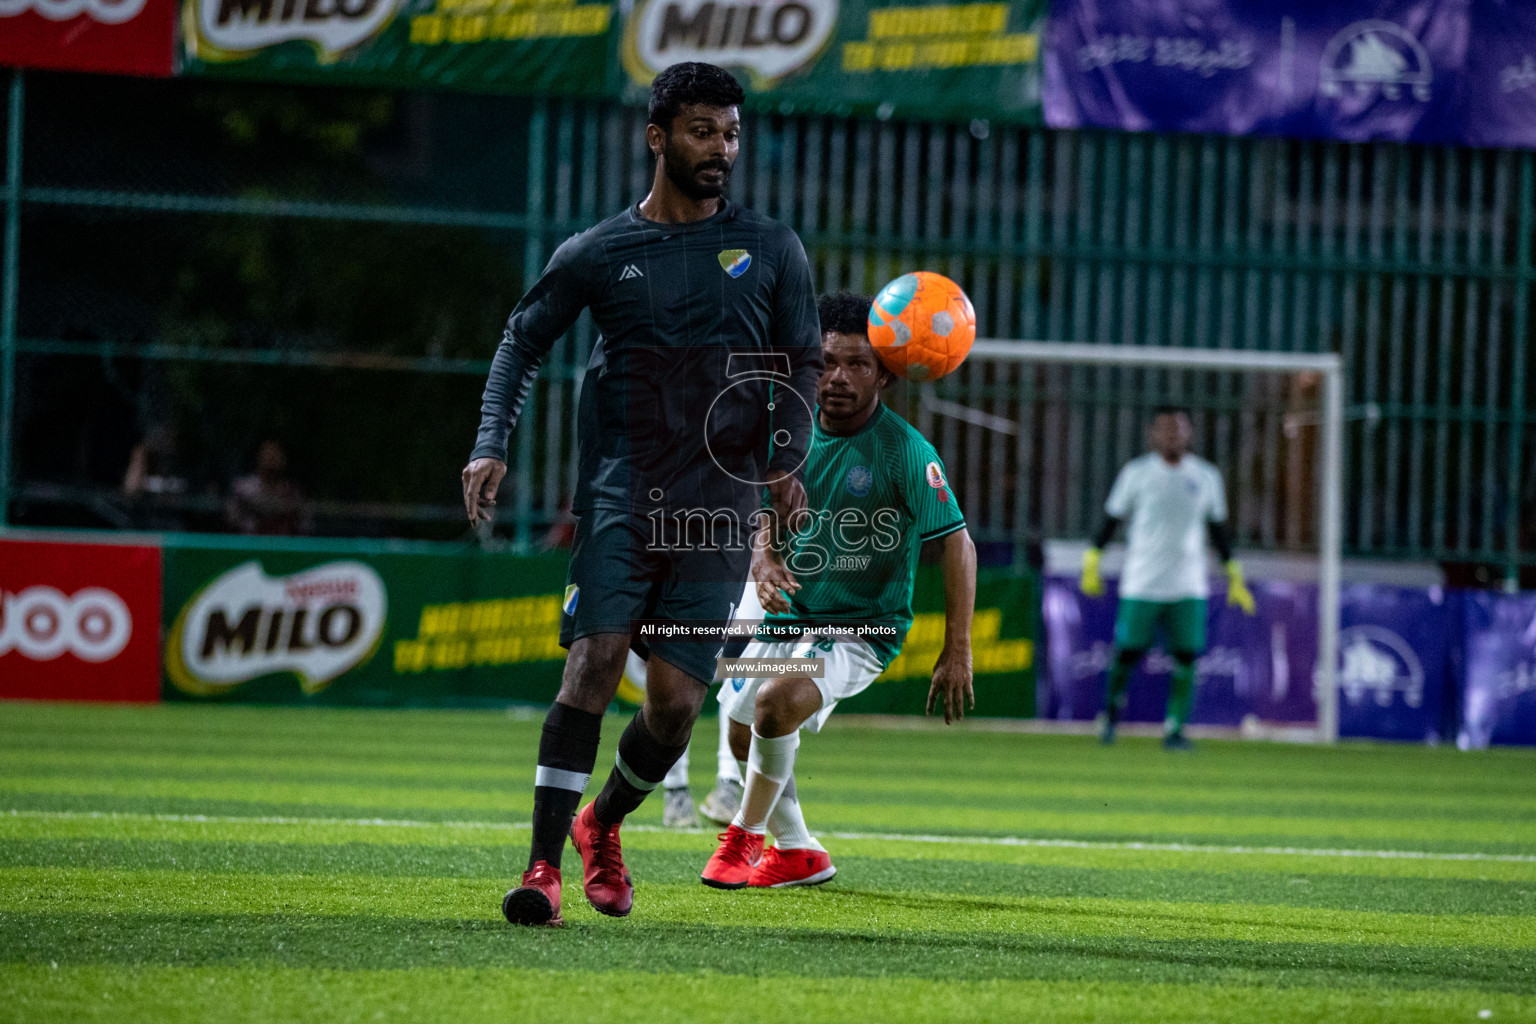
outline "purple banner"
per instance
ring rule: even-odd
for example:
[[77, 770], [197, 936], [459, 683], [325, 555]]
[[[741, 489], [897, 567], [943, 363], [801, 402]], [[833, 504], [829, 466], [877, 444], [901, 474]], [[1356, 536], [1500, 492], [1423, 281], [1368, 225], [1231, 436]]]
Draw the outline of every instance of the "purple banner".
[[1474, 32], [1463, 82], [1462, 123], [1453, 137], [1468, 145], [1501, 148], [1536, 148], [1536, 7], [1527, 0], [1474, 0]]
[[1346, 0], [1275, 5], [1264, 0], [1056, 0], [1048, 23], [1043, 102], [1046, 122], [1055, 128], [1102, 127], [1132, 130], [1453, 143], [1500, 147], [1536, 147], [1536, 5], [1514, 0]]
[[1510, 595], [1471, 591], [1464, 596], [1465, 620], [1465, 656], [1462, 698], [1462, 728], [1457, 744], [1464, 749], [1485, 747], [1491, 744], [1536, 744], [1536, 594]]
[[[1453, 639], [1460, 633], [1460, 609], [1442, 590], [1356, 584], [1341, 591], [1338, 684], [1341, 736], [1438, 742], [1451, 670]], [[1252, 587], [1258, 608], [1252, 618], [1228, 606], [1218, 589], [1208, 605], [1208, 650], [1199, 662], [1192, 723], [1238, 727], [1249, 715], [1265, 723], [1313, 723], [1316, 719], [1313, 679], [1317, 655], [1317, 592], [1314, 585], [1256, 581]], [[1111, 660], [1116, 604], [1113, 589], [1103, 598], [1084, 598], [1074, 578], [1048, 578], [1043, 606], [1047, 672], [1039, 711], [1043, 718], [1090, 720], [1103, 709], [1105, 676]], [[1154, 648], [1130, 682], [1126, 719], [1155, 723], [1163, 719], [1173, 662], [1161, 648]], [[1536, 666], [1525, 676], [1536, 690]]]
[[1436, 742], [1440, 740], [1456, 615], [1442, 588], [1417, 589], [1372, 585], [1346, 586], [1341, 593], [1341, 628], [1339, 640], [1339, 732], [1341, 736]]
[[[1249, 715], [1270, 723], [1313, 723], [1317, 715], [1311, 684], [1316, 657], [1316, 590], [1314, 586], [1265, 582], [1252, 585], [1258, 612], [1252, 618], [1226, 605], [1223, 593], [1214, 594], [1208, 607], [1208, 649], [1197, 665], [1198, 684], [1191, 715], [1192, 723], [1237, 726]], [[1113, 580], [1105, 597], [1083, 597], [1074, 579], [1055, 577], [1047, 579], [1044, 602], [1044, 626], [1048, 675], [1041, 716], [1061, 720], [1090, 720], [1103, 708], [1105, 673], [1110, 663], [1116, 602]], [[1129, 682], [1127, 721], [1159, 721], [1163, 720], [1173, 661], [1160, 646], [1154, 648]]]

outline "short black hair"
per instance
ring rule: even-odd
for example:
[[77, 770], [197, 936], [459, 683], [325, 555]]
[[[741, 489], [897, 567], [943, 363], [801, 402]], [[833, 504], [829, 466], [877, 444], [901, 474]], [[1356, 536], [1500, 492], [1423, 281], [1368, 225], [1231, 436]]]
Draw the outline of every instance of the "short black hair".
[[867, 336], [869, 315], [872, 303], [870, 298], [848, 292], [822, 295], [818, 301], [818, 315], [822, 333], [832, 332], [858, 336]]
[[669, 132], [676, 117], [684, 106], [694, 104], [711, 107], [739, 106], [745, 99], [744, 90], [736, 78], [723, 68], [703, 62], [682, 62], [664, 69], [653, 81], [648, 112], [648, 123], [656, 125]]
[[1149, 420], [1154, 420], [1160, 416], [1167, 415], [1182, 415], [1187, 417], [1191, 416], [1190, 409], [1185, 406], [1174, 404], [1162, 404], [1154, 408], [1151, 413]]
[[[818, 301], [818, 317], [823, 335], [830, 332], [867, 339], [869, 316], [872, 305], [872, 298], [845, 291], [821, 296]], [[877, 357], [876, 364], [881, 375], [879, 387], [884, 388], [896, 379], [896, 375]]]

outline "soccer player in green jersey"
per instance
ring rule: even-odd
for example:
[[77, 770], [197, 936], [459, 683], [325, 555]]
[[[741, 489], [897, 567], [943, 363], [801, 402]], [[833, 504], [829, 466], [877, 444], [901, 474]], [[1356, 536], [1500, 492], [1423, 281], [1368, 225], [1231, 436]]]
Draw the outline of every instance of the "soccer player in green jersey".
[[1101, 729], [1101, 743], [1113, 743], [1130, 675], [1152, 645], [1155, 630], [1161, 623], [1174, 664], [1166, 717], [1164, 747], [1171, 750], [1188, 749], [1191, 745], [1182, 732], [1192, 706], [1196, 661], [1206, 648], [1206, 540], [1215, 547], [1227, 569], [1227, 603], [1254, 615], [1254, 600], [1244, 581], [1241, 565], [1232, 556], [1223, 478], [1216, 466], [1188, 452], [1193, 428], [1185, 409], [1164, 406], [1155, 411], [1147, 433], [1151, 451], [1123, 466], [1106, 501], [1106, 519], [1084, 559], [1080, 588], [1089, 597], [1104, 593], [1099, 554], [1124, 519], [1130, 522], [1125, 563], [1121, 574], [1114, 640], [1114, 656], [1107, 678], [1106, 706]]
[[[817, 387], [818, 404], [804, 477], [809, 509], [780, 551], [763, 530], [753, 555], [753, 574], [767, 618], [743, 657], [812, 663], [819, 671], [728, 678], [718, 695], [735, 757], [744, 761], [742, 804], [700, 878], [718, 889], [819, 884], [836, 874], [828, 853], [807, 831], [792, 777], [801, 728], [817, 733], [838, 702], [866, 689], [898, 653], [912, 621], [911, 601], [920, 546], [929, 540], [942, 542], [946, 613], [944, 646], [933, 672], [927, 711], [941, 704], [946, 723], [962, 718], [967, 701], [973, 706], [970, 634], [975, 592], [975, 550], [935, 449], [912, 426], [880, 402], [880, 388], [892, 379], [865, 337], [871, 300], [850, 295], [824, 296], [819, 305], [825, 368]], [[766, 832], [772, 832], [776, 845], [764, 851]]]

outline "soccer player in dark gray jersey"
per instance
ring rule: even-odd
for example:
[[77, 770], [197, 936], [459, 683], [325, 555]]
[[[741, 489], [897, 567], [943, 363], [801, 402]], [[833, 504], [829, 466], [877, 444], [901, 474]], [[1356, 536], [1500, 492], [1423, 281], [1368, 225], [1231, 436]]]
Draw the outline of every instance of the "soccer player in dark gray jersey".
[[580, 475], [573, 510], [649, 511], [658, 504], [651, 492], [660, 488], [668, 507], [731, 508], [746, 517], [759, 506], [763, 469], [792, 472], [804, 461], [810, 430], [810, 408], [788, 395], [782, 404], [772, 400], [784, 388], [812, 396], [821, 361], [804, 340], [820, 333], [804, 249], [792, 229], [721, 198], [716, 213], [698, 222], [656, 223], [635, 206], [564, 242], [510, 320], [485, 389], [480, 430], [471, 458], [505, 459], [508, 437], [544, 355], [586, 308], [602, 333], [581, 390]]
[[[723, 195], [739, 148], [741, 87], [728, 73], [712, 65], [686, 62], [663, 71], [653, 85], [646, 139], [658, 161], [652, 191], [639, 205], [564, 243], [510, 318], [484, 393], [480, 431], [462, 482], [470, 520], [487, 521], [506, 470], [506, 445], [544, 355], [586, 308], [602, 332], [580, 394], [580, 481], [573, 507], [579, 517], [561, 624], [561, 642], [569, 651], [561, 689], [544, 725], [535, 780], [532, 848], [523, 881], [502, 902], [508, 920], [525, 925], [560, 925], [560, 864], [567, 833], [583, 860], [585, 894], [596, 910], [615, 916], [628, 915], [634, 896], [619, 844], [619, 825], [659, 783], [686, 747], [750, 563], [751, 529], [765, 493], [780, 523], [804, 507], [805, 491], [796, 477], [810, 439], [811, 409], [822, 362], [814, 294], [803, 248], [790, 230], [729, 202]], [[647, 699], [620, 739], [615, 766], [598, 797], [571, 820], [595, 765], [602, 714], [615, 694], [631, 646], [649, 656]], [[647, 644], [636, 632], [641, 618], [690, 625], [694, 633], [684, 642]]]

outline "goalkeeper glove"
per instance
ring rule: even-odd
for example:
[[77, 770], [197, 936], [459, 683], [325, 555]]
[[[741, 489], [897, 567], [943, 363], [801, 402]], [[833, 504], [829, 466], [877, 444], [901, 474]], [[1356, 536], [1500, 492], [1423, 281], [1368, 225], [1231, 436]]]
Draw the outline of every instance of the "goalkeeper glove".
[[1226, 563], [1226, 571], [1228, 579], [1227, 598], [1228, 605], [1240, 608], [1246, 615], [1253, 616], [1256, 612], [1255, 600], [1245, 581], [1241, 564], [1234, 559]]
[[1101, 551], [1097, 548], [1090, 547], [1084, 552], [1080, 585], [1081, 592], [1088, 597], [1098, 597], [1103, 595], [1105, 591], [1104, 585], [1100, 570]]

